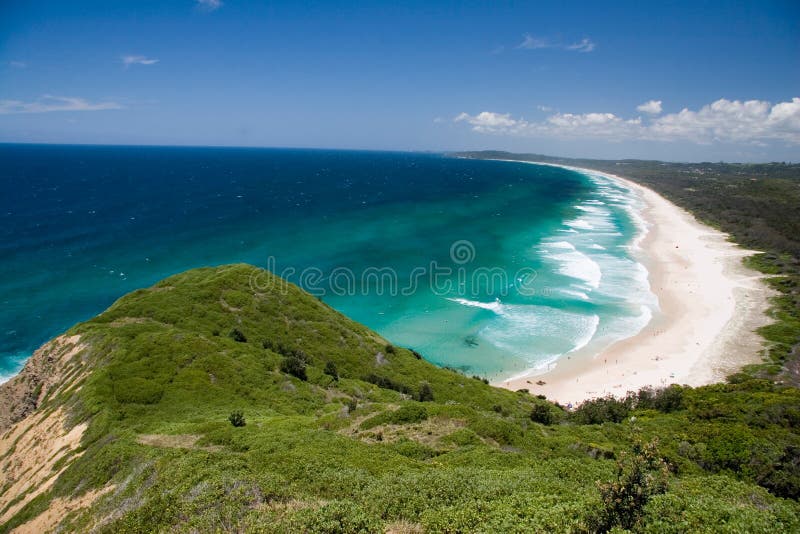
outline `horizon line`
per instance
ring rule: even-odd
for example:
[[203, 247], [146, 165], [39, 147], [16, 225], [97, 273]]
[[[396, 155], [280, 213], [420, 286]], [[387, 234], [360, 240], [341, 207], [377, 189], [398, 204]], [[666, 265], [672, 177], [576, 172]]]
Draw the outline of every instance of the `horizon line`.
[[576, 160], [606, 162], [651, 162], [677, 164], [712, 164], [749, 165], [769, 165], [773, 164], [792, 165], [800, 165], [800, 161], [780, 161], [776, 160], [755, 162], [729, 161], [722, 160], [716, 161], [683, 161], [622, 157], [624, 158], [608, 158], [560, 156], [531, 152], [515, 152], [497, 149], [463, 149], [459, 150], [389, 149], [314, 147], [280, 146], [216, 145], [172, 144], [92, 143], [27, 142], [23, 141], [0, 141], [0, 147], [17, 145], [28, 146], [94, 147], [141, 148], [229, 149], [240, 150], [291, 150], [326, 151], [391, 153], [418, 154], [436, 154], [449, 155], [492, 152], [520, 156], [539, 156], [559, 160]]

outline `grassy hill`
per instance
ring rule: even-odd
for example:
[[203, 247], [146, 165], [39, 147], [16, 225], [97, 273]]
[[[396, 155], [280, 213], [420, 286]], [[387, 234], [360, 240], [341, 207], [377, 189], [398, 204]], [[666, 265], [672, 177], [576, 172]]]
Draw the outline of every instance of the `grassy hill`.
[[745, 376], [734, 383], [693, 389], [675, 386], [661, 391], [644, 391], [619, 401], [604, 399], [587, 403], [573, 414], [530, 394], [492, 388], [481, 380], [431, 365], [411, 350], [396, 346], [313, 297], [265, 272], [245, 264], [192, 270], [123, 297], [104, 313], [75, 327], [39, 350], [18, 377], [0, 387], [0, 531], [182, 532], [581, 532], [628, 528], [634, 531], [683, 532], [788, 532], [800, 530], [800, 390]]

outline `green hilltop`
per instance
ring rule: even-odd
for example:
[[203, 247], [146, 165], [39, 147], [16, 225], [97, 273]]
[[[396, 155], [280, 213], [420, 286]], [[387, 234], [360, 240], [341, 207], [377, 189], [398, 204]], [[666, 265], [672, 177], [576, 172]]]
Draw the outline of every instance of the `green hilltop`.
[[[660, 391], [645, 390], [622, 400], [599, 399], [571, 412], [532, 395], [490, 387], [481, 379], [431, 365], [412, 350], [395, 346], [296, 287], [246, 264], [188, 271], [123, 297], [98, 317], [78, 325], [38, 351], [20, 375], [0, 389], [5, 418], [0, 420], [0, 463], [6, 480], [0, 479], [0, 531], [50, 529], [103, 532], [581, 532], [621, 530], [668, 532], [790, 532], [800, 530], [800, 437], [800, 390], [755, 378], [694, 389], [676, 386]], [[40, 464], [21, 468], [27, 458], [41, 458]]]

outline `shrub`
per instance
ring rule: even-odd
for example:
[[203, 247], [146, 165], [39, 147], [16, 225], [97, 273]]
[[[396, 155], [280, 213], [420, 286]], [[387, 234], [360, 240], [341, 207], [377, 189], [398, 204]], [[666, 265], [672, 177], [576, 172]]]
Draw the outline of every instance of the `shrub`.
[[394, 381], [388, 377], [384, 377], [374, 374], [370, 374], [363, 380], [374, 384], [383, 389], [390, 389], [405, 394], [410, 395], [412, 392], [408, 386]]
[[149, 380], [139, 377], [132, 377], [114, 381], [114, 394], [117, 400], [121, 403], [148, 404], [156, 404], [161, 400], [163, 393], [163, 388], [159, 383], [153, 380]]
[[331, 376], [333, 379], [338, 381], [339, 377], [337, 367], [333, 361], [328, 361], [325, 366], [324, 371], [325, 374]]
[[234, 328], [228, 333], [228, 337], [232, 339], [237, 342], [243, 343], [247, 341], [247, 339], [245, 335], [239, 330], [235, 328]]
[[641, 517], [645, 506], [652, 497], [665, 492], [667, 488], [668, 474], [667, 463], [658, 455], [657, 438], [646, 444], [636, 441], [631, 456], [623, 453], [617, 464], [616, 480], [599, 485], [602, 503], [602, 510], [597, 522], [598, 531], [605, 532], [617, 526], [625, 529], [632, 529]]
[[307, 381], [306, 364], [305, 360], [294, 354], [284, 358], [280, 368], [282, 372], [292, 375], [301, 380]]
[[396, 353], [396, 349], [394, 345], [390, 344], [388, 344], [385, 346], [385, 350], [387, 354], [394, 354]]
[[420, 422], [428, 418], [428, 413], [424, 406], [416, 403], [411, 403], [400, 407], [398, 410], [388, 413], [390, 414], [388, 419], [390, 423], [400, 425]]
[[398, 409], [394, 411], [386, 411], [368, 419], [361, 424], [361, 429], [368, 429], [385, 424], [402, 425], [418, 423], [427, 419], [428, 415], [426, 408], [422, 405], [418, 403], [410, 403], [402, 406]]
[[328, 533], [353, 534], [382, 531], [382, 525], [379, 518], [365, 508], [357, 504], [345, 501], [332, 501], [318, 508], [313, 508], [302, 510], [297, 514], [298, 524], [292, 525], [291, 531], [315, 533]]
[[530, 419], [535, 422], [545, 425], [552, 425], [554, 422], [554, 417], [552, 412], [549, 406], [544, 404], [538, 404], [533, 407], [530, 415]]
[[416, 359], [420, 360], [422, 359], [422, 355], [418, 352], [417, 351], [412, 349], [411, 352]]
[[242, 412], [238, 410], [231, 413], [228, 418], [231, 424], [235, 427], [244, 427], [246, 424], [246, 422]]
[[608, 395], [608, 397], [594, 399], [583, 402], [572, 414], [573, 419], [580, 424], [601, 424], [607, 422], [612, 422], [619, 423], [629, 415], [631, 408], [631, 397], [620, 400]]
[[425, 382], [421, 382], [419, 387], [419, 391], [418, 400], [421, 402], [429, 402], [434, 400], [434, 397], [432, 389], [429, 383]]
[[677, 411], [683, 408], [683, 387], [674, 384], [668, 387], [655, 389], [648, 387], [640, 389], [635, 396], [635, 404], [637, 409], [654, 409], [666, 413]]

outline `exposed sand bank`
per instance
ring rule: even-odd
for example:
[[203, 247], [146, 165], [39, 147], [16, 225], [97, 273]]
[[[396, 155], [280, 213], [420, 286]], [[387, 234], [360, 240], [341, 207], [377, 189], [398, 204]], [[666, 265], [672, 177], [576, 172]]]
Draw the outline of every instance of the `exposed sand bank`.
[[742, 259], [753, 253], [727, 241], [727, 235], [700, 223], [690, 214], [649, 189], [617, 176], [599, 173], [623, 183], [637, 192], [646, 205], [641, 213], [649, 228], [636, 253], [637, 259], [648, 269], [651, 288], [658, 298], [660, 310], [639, 334], [616, 343], [598, 354], [576, 354], [569, 358], [562, 357], [551, 371], [496, 383], [495, 385], [511, 389], [527, 388], [534, 394], [544, 394], [549, 399], [567, 404], [610, 394], [618, 396], [645, 386], [662, 386], [674, 383], [696, 386], [720, 381], [745, 364], [758, 362], [763, 340], [753, 330], [771, 321], [765, 314], [771, 292], [761, 280], [764, 276], [742, 265]]

